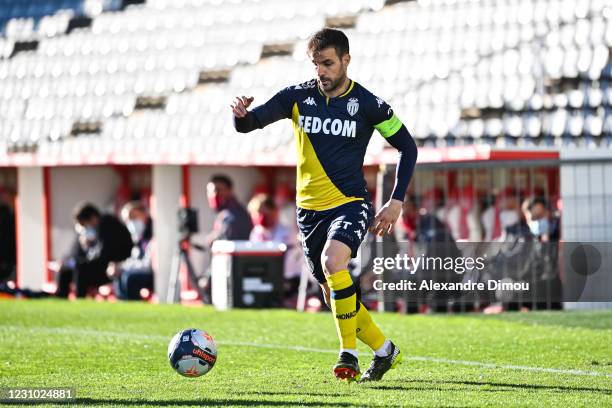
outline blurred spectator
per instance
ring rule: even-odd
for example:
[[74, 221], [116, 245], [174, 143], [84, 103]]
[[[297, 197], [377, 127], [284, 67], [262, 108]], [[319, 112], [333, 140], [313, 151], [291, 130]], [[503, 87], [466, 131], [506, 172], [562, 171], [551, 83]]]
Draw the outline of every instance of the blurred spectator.
[[134, 245], [132, 249], [131, 256], [121, 263], [110, 263], [108, 270], [109, 276], [113, 277], [115, 294], [119, 299], [128, 300], [139, 300], [143, 298], [142, 294], [144, 290], [151, 294], [153, 290], [153, 272], [151, 258], [151, 243], [153, 235], [152, 220], [148, 213], [147, 209], [141, 202], [133, 201], [125, 204], [122, 209], [120, 214], [122, 219], [130, 233]]
[[[499, 215], [495, 218], [492, 232], [493, 240], [504, 242], [511, 241], [516, 234], [522, 234], [522, 230], [525, 225], [520, 209], [520, 198], [517, 191], [511, 187], [507, 187], [498, 195], [496, 202], [497, 202], [496, 209]], [[505, 237], [508, 232], [511, 236], [509, 237]], [[512, 226], [511, 230], [508, 229]]]
[[107, 272], [109, 263], [122, 261], [129, 257], [133, 246], [130, 232], [115, 216], [108, 214], [101, 214], [93, 204], [87, 203], [81, 203], [74, 209], [75, 228], [77, 235], [74, 243], [70, 251], [63, 261], [57, 275], [57, 296], [66, 298], [69, 294], [71, 281], [75, 283], [76, 297], [84, 297], [90, 288], [96, 288], [110, 282]]
[[249, 212], [253, 221], [254, 227], [250, 235], [250, 241], [255, 242], [264, 242], [271, 241], [283, 243], [288, 247], [284, 257], [284, 295], [286, 299], [295, 297], [298, 290], [302, 266], [304, 260], [302, 251], [297, 239], [296, 233], [289, 227], [280, 222], [279, 215], [279, 211], [274, 200], [269, 196], [265, 194], [259, 194], [252, 198], [248, 205]]
[[555, 242], [559, 241], [560, 235], [560, 219], [557, 217], [552, 215], [547, 201], [544, 197], [535, 197], [528, 201], [526, 215], [529, 228], [534, 237], [543, 242]]
[[526, 261], [528, 270], [531, 272], [533, 284], [533, 297], [537, 301], [526, 305], [531, 308], [542, 309], [561, 309], [563, 293], [559, 270], [559, 251], [558, 242], [560, 238], [560, 221], [558, 217], [553, 216], [547, 200], [540, 195], [527, 200], [524, 205], [527, 224], [535, 242]]
[[[429, 212], [427, 208], [435, 208], [431, 206], [422, 206], [419, 212], [415, 237], [418, 248], [416, 252], [417, 255], [424, 254], [425, 258], [431, 259], [436, 258], [444, 259], [461, 257], [462, 255], [447, 225], [433, 212]], [[416, 295], [420, 302], [425, 305], [431, 310], [438, 311], [446, 311], [450, 300], [456, 297], [459, 293], [452, 291], [442, 291], [432, 290], [430, 291], [419, 291]], [[418, 285], [424, 280], [432, 280], [439, 283], [448, 283], [461, 281], [461, 275], [441, 268], [438, 265], [431, 268], [424, 268], [420, 267], [410, 279], [417, 279]], [[408, 309], [413, 311], [413, 305], [409, 301]]]
[[[440, 214], [445, 214], [444, 210], [433, 205], [429, 199], [425, 197], [419, 210], [415, 240], [419, 242], [454, 242], [452, 235], [450, 230], [440, 217]], [[440, 200], [438, 203], [442, 203]]]
[[419, 214], [418, 208], [415, 197], [407, 193], [402, 205], [402, 210], [401, 223], [403, 228], [404, 234], [402, 238], [406, 239], [410, 241], [414, 241], [416, 237], [417, 231], [418, 216]]
[[253, 226], [250, 216], [244, 207], [236, 199], [233, 192], [233, 184], [230, 178], [224, 175], [214, 175], [207, 185], [207, 196], [210, 207], [217, 213], [213, 226], [213, 230], [205, 237], [206, 245], [210, 247], [215, 240], [248, 240]]
[[15, 219], [14, 212], [10, 204], [8, 199], [4, 199], [0, 195], [0, 282], [7, 279], [10, 279], [14, 272], [16, 264], [16, 250]]
[[477, 242], [482, 240], [482, 231], [480, 221], [480, 214], [479, 205], [475, 191], [472, 186], [467, 186], [460, 189], [454, 189], [450, 195], [450, 204], [446, 213], [446, 222], [450, 229], [454, 239], [457, 241], [464, 241]]
[[[502, 233], [495, 244], [490, 245], [494, 255], [490, 257], [481, 276], [481, 281], [494, 280], [502, 280], [506, 282], [521, 282], [530, 277], [529, 259], [533, 253], [533, 238], [523, 212], [520, 211], [519, 199], [514, 189], [508, 188], [499, 196], [500, 225], [504, 227]], [[500, 313], [506, 309], [518, 310], [521, 304], [517, 302], [517, 296], [511, 292], [499, 291], [491, 294], [492, 304], [484, 308], [484, 313], [489, 314]]]
[[279, 217], [280, 223], [290, 228], [292, 232], [298, 233], [298, 230], [296, 220], [296, 216], [295, 193], [293, 193], [287, 185], [281, 184], [275, 189], [274, 196], [274, 201], [279, 212]]
[[423, 210], [428, 214], [436, 216], [438, 220], [442, 221], [446, 219], [445, 208], [445, 201], [444, 192], [439, 188], [435, 187], [428, 190], [424, 193], [421, 198], [421, 210]]
[[547, 201], [541, 195], [525, 200], [520, 207], [521, 213], [517, 213], [518, 196], [513, 189], [506, 189], [500, 198], [500, 224], [505, 225], [499, 244], [494, 245], [498, 252], [490, 259], [482, 280], [490, 279], [501, 280], [508, 282], [531, 282], [530, 291], [518, 294], [506, 293], [500, 291], [493, 294], [495, 302], [485, 309], [485, 313], [498, 313], [504, 310], [525, 310], [536, 308], [557, 309], [561, 308], [562, 288], [558, 267], [558, 248], [555, 242], [559, 240], [559, 219], [551, 214]]
[[[253, 226], [251, 219], [247, 211], [241, 203], [240, 204], [234, 195], [232, 181], [227, 175], [218, 174], [212, 176], [206, 187], [207, 198], [209, 205], [217, 214], [213, 223], [213, 228], [206, 236], [204, 240], [204, 246], [210, 249], [215, 241], [220, 240], [248, 240]], [[210, 302], [211, 290], [211, 269], [210, 271], [212, 257], [208, 256], [205, 262], [206, 267], [203, 275], [198, 278], [198, 285], [204, 289], [206, 303]]]
[[279, 221], [279, 212], [275, 203], [269, 195], [265, 194], [256, 194], [250, 201], [247, 207], [254, 226], [250, 234], [249, 239], [254, 242], [258, 242], [273, 241], [292, 244], [290, 229]]

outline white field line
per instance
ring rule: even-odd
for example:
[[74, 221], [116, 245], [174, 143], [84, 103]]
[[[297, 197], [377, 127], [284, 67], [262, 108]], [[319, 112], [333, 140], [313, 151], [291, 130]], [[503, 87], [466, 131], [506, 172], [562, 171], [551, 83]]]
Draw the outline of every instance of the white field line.
[[[57, 328], [34, 326], [33, 327], [12, 325], [0, 325], [0, 335], [4, 336], [12, 331], [27, 331], [35, 333], [47, 333], [108, 337], [120, 338], [144, 341], [167, 341], [172, 337], [172, 333], [167, 336], [156, 334], [138, 334], [69, 327], [61, 327]], [[422, 356], [410, 356], [404, 355], [405, 359], [417, 361], [480, 367], [490, 369], [499, 369], [514, 370], [583, 376], [602, 377], [612, 378], [612, 373], [571, 369], [565, 369], [527, 366], [491, 363], [475, 361], [459, 360]], [[215, 342], [218, 344], [232, 346], [288, 350], [304, 352], [325, 353], [337, 354], [338, 350], [276, 344], [266, 344], [247, 342], [226, 340]]]

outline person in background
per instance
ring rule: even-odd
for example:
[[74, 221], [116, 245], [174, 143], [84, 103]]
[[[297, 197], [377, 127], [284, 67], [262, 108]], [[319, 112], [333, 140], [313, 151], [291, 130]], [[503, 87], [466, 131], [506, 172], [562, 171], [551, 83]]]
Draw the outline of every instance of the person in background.
[[424, 192], [420, 199], [420, 212], [424, 212], [432, 216], [435, 216], [439, 220], [443, 222], [446, 218], [445, 199], [444, 192], [439, 187], [433, 187], [428, 190]]
[[[525, 221], [521, 213], [520, 197], [517, 191], [511, 187], [503, 190], [500, 194], [497, 201], [499, 212], [496, 222], [500, 223], [494, 227], [499, 231], [493, 233], [495, 241], [506, 242], [513, 241], [515, 235], [524, 235]], [[507, 237], [508, 233], [512, 237]]]
[[107, 272], [109, 262], [121, 262], [130, 256], [133, 245], [130, 233], [126, 227], [113, 215], [103, 214], [91, 203], [80, 203], [75, 208], [73, 212], [75, 223], [75, 228], [77, 235], [70, 251], [63, 260], [57, 275], [57, 288], [56, 295], [63, 298], [67, 298], [69, 294], [71, 281], [75, 284], [77, 297], [85, 297], [90, 288], [97, 288], [110, 282]]
[[535, 242], [529, 255], [526, 259], [527, 265], [525, 269], [529, 272], [532, 282], [532, 298], [537, 301], [525, 305], [532, 309], [562, 309], [563, 290], [559, 267], [559, 248], [558, 243], [560, 239], [560, 218], [552, 214], [547, 200], [542, 196], [536, 196], [525, 201], [524, 205], [526, 222]]
[[298, 244], [297, 236], [293, 230], [289, 227], [280, 222], [279, 214], [279, 210], [274, 200], [269, 196], [265, 194], [257, 194], [250, 201], [247, 207], [253, 221], [254, 227], [250, 235], [250, 241], [255, 242], [266, 242], [271, 241], [283, 243], [287, 246], [287, 250], [284, 256], [284, 292], [285, 299], [293, 298], [297, 293], [300, 279], [302, 264], [304, 262], [303, 255], [301, 248]]
[[527, 223], [531, 232], [535, 238], [542, 242], [555, 242], [559, 241], [560, 235], [560, 219], [557, 217], [551, 214], [547, 200], [542, 197], [535, 197], [527, 202], [527, 212], [526, 210]]
[[251, 218], [243, 205], [238, 202], [233, 192], [233, 184], [230, 178], [224, 175], [214, 175], [210, 180], [206, 188], [208, 201], [210, 206], [217, 214], [213, 226], [213, 230], [206, 236], [205, 240], [206, 246], [211, 247], [214, 241], [219, 240], [248, 240], [253, 226]]
[[0, 283], [4, 280], [9, 279], [13, 276], [16, 264], [16, 233], [14, 212], [8, 195], [1, 191], [0, 192]]
[[416, 237], [417, 233], [417, 228], [419, 221], [419, 210], [418, 206], [416, 202], [416, 197], [407, 193], [403, 202], [401, 220], [402, 225], [404, 234], [399, 239], [405, 239], [410, 241], [414, 241]]
[[279, 212], [279, 217], [280, 223], [288, 227], [296, 234], [298, 233], [298, 229], [295, 216], [296, 210], [295, 199], [295, 195], [286, 184], [279, 184], [274, 191], [274, 201]]
[[504, 235], [506, 228], [519, 222], [521, 217], [520, 214], [519, 194], [514, 187], [509, 186], [504, 188], [495, 195], [490, 196], [486, 198], [488, 206], [481, 214], [481, 222], [484, 229], [484, 242], [505, 241]]
[[286, 243], [290, 241], [290, 229], [279, 221], [279, 212], [275, 203], [269, 195], [265, 194], [256, 194], [250, 201], [247, 207], [254, 226], [250, 234], [249, 240], [256, 242], [274, 241]]
[[108, 273], [114, 280], [114, 290], [117, 297], [124, 300], [139, 300], [143, 298], [142, 295], [145, 289], [150, 294], [153, 289], [153, 273], [151, 256], [152, 240], [153, 235], [152, 220], [144, 204], [138, 201], [133, 201], [125, 204], [122, 209], [120, 215], [127, 228], [130, 233], [134, 245], [132, 249], [131, 256], [121, 263], [111, 263], [108, 268]]
[[210, 256], [213, 243], [218, 240], [248, 240], [253, 226], [251, 219], [247, 211], [244, 207], [236, 198], [233, 191], [233, 182], [228, 176], [220, 174], [212, 176], [206, 187], [207, 198], [210, 207], [216, 214], [212, 229], [204, 239], [204, 246], [209, 250], [205, 261], [204, 262], [206, 266], [203, 275], [198, 277], [198, 285], [205, 291], [205, 302], [209, 302], [211, 294], [211, 265], [212, 257]]
[[[494, 280], [500, 280], [516, 282], [524, 281], [530, 257], [533, 253], [533, 238], [528, 226], [524, 210], [520, 203], [518, 195], [514, 189], [508, 187], [498, 196], [499, 211], [498, 224], [497, 228], [501, 228], [502, 232], [499, 238], [489, 248], [488, 259], [485, 263], [486, 267], [481, 274], [481, 281]], [[489, 301], [493, 302], [482, 311], [486, 314], [496, 314], [506, 310], [518, 310], [520, 306], [514, 296], [509, 292], [498, 291], [491, 294]]]

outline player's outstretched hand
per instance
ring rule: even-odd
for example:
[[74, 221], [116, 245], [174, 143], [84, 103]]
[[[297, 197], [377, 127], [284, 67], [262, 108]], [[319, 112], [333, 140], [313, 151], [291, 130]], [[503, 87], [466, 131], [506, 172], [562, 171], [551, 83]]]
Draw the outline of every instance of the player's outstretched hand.
[[391, 234], [395, 224], [401, 213], [402, 207], [402, 202], [398, 200], [390, 199], [378, 212], [369, 230], [373, 234], [382, 236], [385, 234]]
[[234, 115], [238, 118], [242, 118], [246, 116], [248, 112], [247, 113], [247, 108], [250, 106], [254, 99], [254, 97], [247, 97], [244, 96], [240, 97], [236, 97], [233, 103], [230, 105], [232, 109]]

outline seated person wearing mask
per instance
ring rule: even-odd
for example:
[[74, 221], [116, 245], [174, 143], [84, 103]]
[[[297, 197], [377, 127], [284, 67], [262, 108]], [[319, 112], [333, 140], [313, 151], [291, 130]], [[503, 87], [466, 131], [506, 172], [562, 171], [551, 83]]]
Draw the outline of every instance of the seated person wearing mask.
[[239, 203], [234, 194], [233, 187], [233, 183], [230, 178], [224, 175], [213, 175], [206, 187], [208, 201], [211, 208], [216, 214], [213, 226], [213, 230], [205, 237], [205, 245], [209, 247], [217, 240], [247, 240], [251, 231], [253, 226], [247, 210]]
[[546, 199], [542, 197], [535, 197], [527, 202], [527, 207], [526, 216], [528, 225], [531, 232], [535, 238], [542, 242], [554, 242], [559, 241], [560, 235], [560, 223], [559, 218], [551, 215], [548, 203]]
[[150, 294], [153, 290], [153, 274], [151, 254], [153, 232], [152, 225], [152, 220], [148, 213], [147, 208], [141, 203], [137, 201], [132, 201], [124, 205], [120, 214], [122, 219], [130, 233], [134, 244], [132, 249], [131, 256], [121, 263], [112, 263], [109, 267], [108, 274], [114, 278], [114, 290], [117, 298], [124, 300], [140, 300], [143, 298], [142, 294], [144, 288]]
[[65, 298], [69, 296], [71, 282], [75, 283], [76, 297], [85, 297], [90, 288], [97, 288], [110, 282], [107, 272], [107, 268], [110, 262], [119, 262], [129, 257], [133, 246], [130, 234], [126, 227], [115, 216], [108, 214], [102, 214], [92, 203], [79, 203], [74, 210], [75, 228], [77, 235], [69, 253], [62, 261], [57, 277], [57, 287], [56, 296]]

